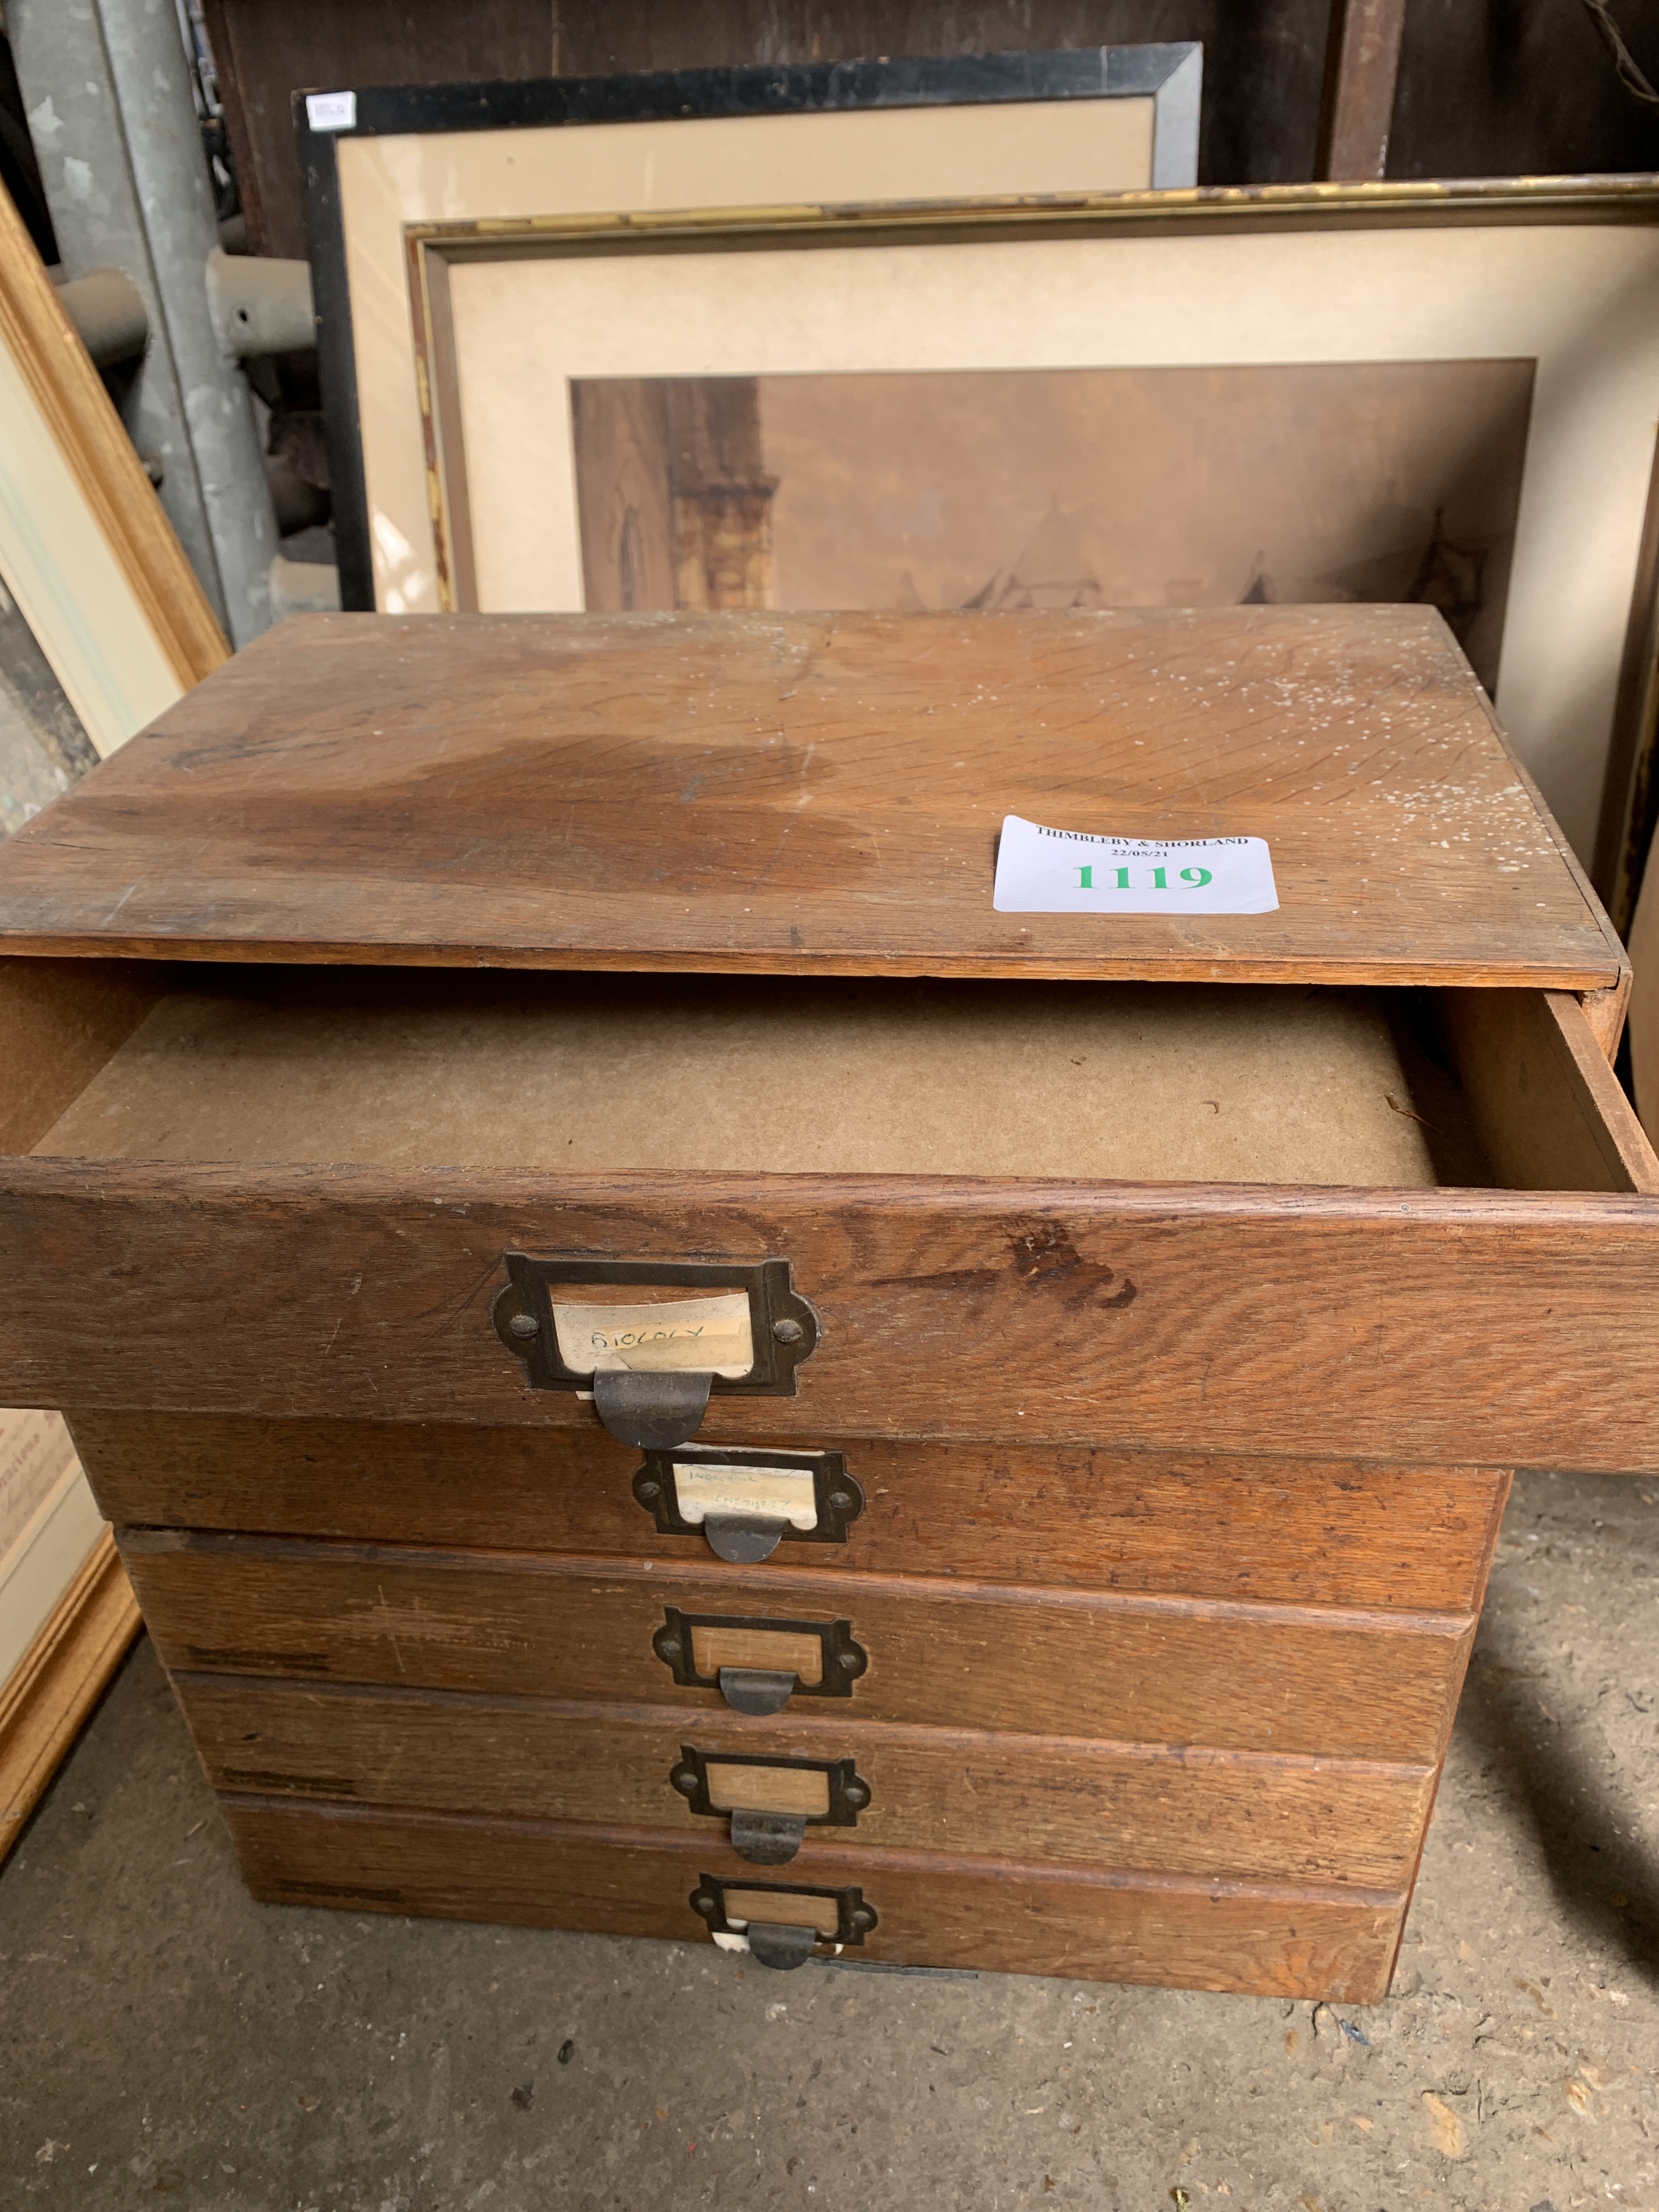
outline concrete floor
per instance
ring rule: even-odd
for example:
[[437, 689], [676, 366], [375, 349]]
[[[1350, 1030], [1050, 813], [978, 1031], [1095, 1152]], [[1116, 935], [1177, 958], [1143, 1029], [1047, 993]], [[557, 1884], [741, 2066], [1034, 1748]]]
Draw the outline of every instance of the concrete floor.
[[1090, 2207], [1090, 2211], [1401, 2212], [1406, 2206], [1558, 2212], [1592, 2203], [1659, 2208], [1659, 1485], [1533, 1476], [1518, 1484], [1392, 1999], [1370, 2011], [1012, 1978], [939, 1978], [816, 1965], [783, 1977], [701, 1948], [261, 1907], [248, 1901], [155, 1662], [141, 1643], [0, 1879], [0, 2205], [189, 2208], [189, 2212], [650, 2212], [673, 2206]]

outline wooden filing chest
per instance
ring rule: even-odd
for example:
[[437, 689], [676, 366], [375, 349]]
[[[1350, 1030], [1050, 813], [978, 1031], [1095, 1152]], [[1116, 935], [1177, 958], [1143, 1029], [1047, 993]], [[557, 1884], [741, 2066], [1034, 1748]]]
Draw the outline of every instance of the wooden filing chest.
[[[1659, 1168], [1610, 1071], [1629, 980], [1622, 952], [1436, 615], [1370, 607], [966, 617], [321, 617], [289, 623], [218, 673], [1, 853], [0, 1398], [64, 1408], [258, 1897], [720, 1942], [783, 1966], [838, 1943], [854, 1956], [1365, 2001], [1387, 1990], [1512, 1467], [1659, 1469]], [[1281, 906], [1251, 917], [1012, 915], [991, 908], [994, 839], [1005, 812], [1083, 830], [1269, 840]]]

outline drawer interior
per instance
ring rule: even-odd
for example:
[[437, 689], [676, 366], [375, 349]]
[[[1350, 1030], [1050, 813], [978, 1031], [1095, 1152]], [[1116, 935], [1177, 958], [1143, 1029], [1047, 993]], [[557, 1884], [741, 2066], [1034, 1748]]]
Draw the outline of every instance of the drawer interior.
[[817, 1172], [1378, 1187], [1643, 1188], [1652, 1159], [1575, 1001], [1540, 993], [1395, 991], [1353, 988], [852, 981], [212, 966], [155, 972], [151, 998], [118, 1037], [15, 1148], [62, 1158], [600, 1171]]
[[[1308, 988], [849, 982], [686, 977], [416, 975], [271, 970], [202, 973], [193, 987], [167, 993], [34, 1147], [43, 1154], [184, 1160], [635, 1170], [859, 1172], [1401, 1185], [1490, 1179], [1456, 1091], [1380, 994]], [[1458, 1162], [1443, 1178], [1432, 1147], [1443, 1130]]]

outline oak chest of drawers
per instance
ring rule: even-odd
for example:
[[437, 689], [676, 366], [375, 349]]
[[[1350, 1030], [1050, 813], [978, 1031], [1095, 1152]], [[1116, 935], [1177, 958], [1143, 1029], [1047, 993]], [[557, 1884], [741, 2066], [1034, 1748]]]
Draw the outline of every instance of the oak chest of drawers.
[[[1609, 1068], [1629, 981], [1623, 954], [1436, 616], [1412, 608], [958, 617], [313, 618], [249, 649], [0, 853], [0, 1011], [10, 1070], [0, 1108], [0, 1396], [64, 1408], [258, 1897], [714, 1942], [784, 1966], [839, 1946], [848, 1956], [1364, 2000], [1387, 1989], [1512, 1467], [1659, 1468], [1659, 1169]], [[1003, 815], [1126, 836], [1267, 837], [1281, 904], [1253, 916], [997, 914], [990, 879]]]

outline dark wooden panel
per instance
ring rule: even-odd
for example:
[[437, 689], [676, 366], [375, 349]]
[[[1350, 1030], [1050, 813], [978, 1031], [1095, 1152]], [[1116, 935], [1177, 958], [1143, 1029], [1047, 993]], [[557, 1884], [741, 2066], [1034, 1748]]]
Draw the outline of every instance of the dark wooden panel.
[[[1352, 1893], [1089, 1872], [824, 1844], [814, 1855], [820, 1882], [860, 1885], [880, 1922], [855, 1955], [878, 1961], [1042, 1974], [1352, 2002], [1374, 2002], [1385, 1995], [1407, 1899], [1400, 1893]], [[251, 1889], [267, 1902], [420, 1914], [690, 1942], [702, 1940], [702, 1925], [686, 1901], [702, 1874], [752, 1882], [757, 1872], [714, 1839], [544, 1824], [408, 1815], [230, 1797], [225, 1813]]]
[[1406, 0], [1333, 0], [1315, 175], [1326, 179], [1373, 181], [1385, 177], [1401, 45]]
[[1659, 1215], [1648, 1198], [1430, 1190], [1413, 1194], [830, 1177], [555, 1178], [487, 1173], [195, 1168], [25, 1159], [0, 1164], [0, 1357], [15, 1403], [590, 1427], [592, 1410], [566, 1392], [532, 1392], [489, 1322], [504, 1251], [657, 1260], [786, 1256], [828, 1325], [793, 1398], [715, 1398], [700, 1435], [709, 1442], [883, 1435], [1547, 1467], [1626, 1473], [1659, 1466]]
[[205, 0], [236, 166], [256, 252], [302, 256], [307, 250], [302, 184], [289, 112], [295, 87], [428, 83], [540, 76], [552, 69], [567, 76], [902, 57], [1036, 52], [1197, 40], [1206, 44], [1206, 88], [1200, 152], [1200, 179], [1212, 183], [1294, 181], [1311, 174], [1328, 0], [1286, 0], [1266, 15], [1212, 0], [501, 0], [459, 12], [434, 0], [377, 0], [327, 11], [314, 1], [273, 10], [261, 0]]
[[1435, 1764], [1443, 1754], [1474, 1626], [1462, 1615], [1395, 1617], [1008, 1589], [928, 1580], [550, 1559], [126, 1531], [121, 1547], [151, 1633], [169, 1668], [680, 1706], [690, 1716], [726, 1711], [718, 1690], [678, 1686], [651, 1645], [669, 1605], [687, 1613], [781, 1621], [847, 1620], [870, 1662], [846, 1698], [797, 1697], [793, 1711], [939, 1726]]
[[1281, 0], [1271, 9], [1244, 8], [1220, 0], [560, 0], [560, 67], [568, 75], [847, 59], [872, 55], [911, 56], [1052, 50], [1197, 40], [1205, 46], [1205, 90], [1200, 151], [1200, 182], [1294, 181], [1310, 176], [1329, 0]]
[[556, 0], [471, 0], [459, 9], [449, 0], [352, 0], [343, 7], [327, 0], [286, 0], [274, 8], [263, 0], [205, 0], [205, 10], [252, 248], [257, 252], [301, 258], [307, 254], [303, 190], [295, 140], [290, 98], [296, 89], [388, 83], [427, 84], [547, 75], [556, 68]]
[[[1217, 0], [560, 0], [561, 67], [568, 73], [842, 58], [868, 53], [947, 53], [1192, 39], [1205, 43], [1205, 91], [1199, 179], [1206, 185], [1298, 180], [1312, 175], [1331, 0], [1279, 0], [1270, 9]], [[1653, 164], [1650, 114], [1624, 92], [1581, 7], [1471, 7], [1466, 0], [1410, 0], [1390, 145], [1389, 174], [1407, 178], [1643, 170]], [[1659, 8], [1653, 0], [1620, 0], [1615, 12], [1650, 76], [1659, 75]]]
[[[1478, 1608], [1509, 1479], [1490, 1470], [1421, 1469], [1329, 1463], [868, 1441], [850, 1449], [848, 1466], [867, 1500], [841, 1547], [784, 1540], [769, 1567], [959, 1576], [1000, 1582], [1389, 1609], [1471, 1612]], [[73, 1413], [70, 1430], [104, 1513], [119, 1523], [654, 1559], [708, 1566], [702, 1534], [661, 1534], [629, 1487], [641, 1456], [598, 1429], [575, 1431]]]
[[[311, 617], [272, 629], [0, 848], [0, 942], [32, 952], [769, 973], [870, 973], [1262, 981], [1528, 983], [1577, 991], [1614, 984], [1625, 957], [1506, 749], [1468, 665], [1432, 608], [1348, 605], [975, 615], [832, 615]], [[1250, 917], [999, 915], [990, 905], [995, 842], [1005, 811], [1063, 828], [1133, 834], [1256, 834], [1270, 841], [1281, 907]], [[1486, 826], [1480, 841], [1403, 840], [1401, 802], [1424, 806], [1443, 787]], [[1341, 774], [1304, 736], [1334, 695], [1346, 710]], [[1501, 872], [1506, 842], [1540, 854], [1523, 875]], [[1171, 822], [1171, 790], [1203, 794], [1192, 817]]]
[[[1464, 0], [1409, 0], [1389, 148], [1389, 174], [1396, 178], [1646, 171], [1655, 161], [1654, 112], [1626, 93], [1583, 5], [1472, 7]], [[1613, 12], [1650, 77], [1659, 73], [1659, 8], [1653, 0], [1616, 0]]]
[[[298, 256], [307, 252], [301, 183], [289, 111], [294, 88], [456, 81], [830, 61], [877, 56], [949, 55], [1201, 40], [1206, 51], [1199, 179], [1205, 184], [1292, 182], [1312, 175], [1330, 0], [1280, 0], [1273, 9], [1245, 8], [1220, 0], [495, 0], [459, 11], [439, 0], [360, 0], [330, 9], [316, 0], [205, 0], [235, 159], [256, 251]], [[1581, 8], [1473, 9], [1463, 0], [1414, 0], [1408, 9], [1391, 146], [1389, 173], [1401, 178], [1640, 170], [1652, 164], [1648, 112], [1626, 94]], [[1652, 75], [1659, 40], [1655, 0], [1620, 0], [1619, 19]]]
[[904, 1728], [803, 1710], [764, 1720], [654, 1709], [349, 1690], [185, 1674], [174, 1678], [205, 1769], [216, 1789], [444, 1811], [672, 1829], [720, 1841], [727, 1820], [693, 1813], [668, 1780], [682, 1746], [758, 1758], [854, 1759], [872, 1796], [855, 1829], [810, 1826], [792, 1878], [809, 1881], [823, 1844], [928, 1850], [1193, 1875], [1401, 1889], [1411, 1883], [1434, 1789], [1434, 1769]]
[[[1312, 176], [1330, 0], [1279, 0], [1269, 9], [1213, 0], [559, 0], [561, 68], [570, 73], [842, 58], [866, 54], [947, 53], [1195, 39], [1206, 46], [1200, 180], [1209, 185], [1297, 180]], [[1625, 94], [1581, 7], [1471, 7], [1466, 0], [1410, 0], [1390, 148], [1389, 174], [1403, 178], [1638, 170], [1652, 166], [1650, 113]], [[1653, 0], [1620, 0], [1615, 12], [1650, 75], [1659, 74], [1659, 9]]]

